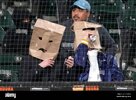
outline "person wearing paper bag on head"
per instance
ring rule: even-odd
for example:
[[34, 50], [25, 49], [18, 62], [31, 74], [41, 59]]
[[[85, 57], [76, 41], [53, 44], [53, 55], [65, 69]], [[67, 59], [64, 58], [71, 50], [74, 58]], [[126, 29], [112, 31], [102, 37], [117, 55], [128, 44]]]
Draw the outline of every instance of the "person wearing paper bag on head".
[[21, 63], [22, 71], [20, 73], [20, 81], [51, 81], [53, 78], [51, 74], [54, 69], [54, 64], [57, 57], [60, 44], [65, 27], [61, 25], [54, 23], [51, 22], [46, 20], [41, 19], [37, 19], [36, 23], [35, 23], [31, 39], [29, 50], [29, 55], [24, 57], [23, 58], [22, 65]]
[[[99, 24], [97, 25], [98, 24], [90, 26], [90, 28], [83, 28], [82, 30], [82, 27], [80, 31], [83, 33], [80, 33], [80, 34], [75, 31], [77, 33], [75, 34], [81, 35], [78, 39], [77, 37], [79, 36], [76, 35], [76, 37], [79, 41], [80, 39], [79, 43], [75, 43], [75, 55], [74, 60], [75, 58], [75, 64], [77, 64], [79, 66], [85, 66], [83, 67], [88, 66], [84, 63], [88, 60], [90, 66], [88, 67], [89, 69], [88, 80], [86, 81], [92, 82], [90, 81], [94, 81], [98, 82], [101, 81], [100, 73], [99, 68], [97, 56], [99, 51], [100, 53], [101, 46], [99, 38], [99, 35], [96, 28], [101, 26]], [[83, 52], [84, 50], [84, 55], [80, 52]], [[86, 23], [85, 22], [85, 27], [87, 27]], [[83, 59], [86, 57], [88, 59]], [[76, 27], [76, 25], [73, 26]], [[79, 24], [81, 23], [76, 23]], [[84, 24], [83, 22], [82, 24]], [[89, 25], [87, 26], [89, 27]], [[77, 29], [73, 29], [75, 30]], [[80, 51], [81, 50], [83, 51]]]
[[[78, 39], [79, 40], [75, 40], [75, 53], [74, 60], [75, 66], [80, 67], [84, 69], [78, 77], [79, 82], [80, 81], [97, 82], [104, 81], [108, 82], [115, 81], [122, 81], [124, 80], [124, 76], [122, 71], [120, 69], [117, 64], [117, 62], [114, 56], [108, 53], [102, 51], [101, 43], [100, 43], [99, 39], [99, 35], [97, 29], [99, 29], [99, 27], [102, 27], [98, 24], [96, 25], [92, 25], [92, 23], [83, 22], [78, 22], [73, 26], [76, 28], [74, 28], [76, 35], [76, 39]], [[93, 26], [94, 28], [91, 27]], [[82, 26], [81, 24], [82, 23]]]
[[[66, 30], [65, 30], [62, 42], [62, 44], [70, 43], [74, 43], [75, 34], [74, 33], [71, 28], [71, 26], [72, 26], [74, 22], [83, 21], [85, 21], [98, 24], [97, 22], [93, 21], [90, 17], [92, 16], [91, 11], [91, 6], [87, 0], [78, 0], [74, 2], [71, 8], [71, 19], [69, 19], [64, 22], [63, 23], [64, 26], [66, 26]], [[111, 37], [108, 32], [106, 28], [102, 25], [102, 27], [98, 28], [98, 32], [100, 37], [100, 41], [102, 48], [105, 48], [102, 51], [107, 54], [115, 56], [114, 55], [116, 54], [117, 50], [117, 45], [116, 45], [114, 40]], [[67, 79], [71, 81], [78, 81], [80, 80], [76, 77], [79, 77], [79, 73], [83, 71], [82, 70], [81, 67], [76, 67], [77, 65], [75, 62], [75, 57], [69, 56], [68, 55], [66, 59], [65, 59], [64, 63], [69, 70], [69, 72], [67, 76], [68, 77]], [[87, 51], [86, 52], [82, 52], [82, 53], [84, 56]], [[72, 49], [72, 46], [71, 47]]]

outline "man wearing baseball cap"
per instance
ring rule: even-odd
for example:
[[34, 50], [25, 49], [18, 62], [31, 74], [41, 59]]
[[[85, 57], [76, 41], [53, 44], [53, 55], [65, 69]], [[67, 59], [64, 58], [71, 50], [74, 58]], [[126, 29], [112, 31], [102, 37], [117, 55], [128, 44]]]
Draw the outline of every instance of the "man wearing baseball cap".
[[[74, 60], [73, 55], [74, 57], [73, 42], [74, 44], [75, 35], [71, 28], [73, 22], [78, 21], [86, 21], [95, 23], [97, 23], [91, 20], [90, 21], [91, 11], [91, 7], [90, 3], [86, 0], [76, 0], [71, 7], [71, 18], [65, 21], [62, 25], [66, 26], [66, 28], [63, 37], [60, 52], [58, 58], [61, 63], [55, 64], [55, 66], [57, 66], [55, 70], [58, 75], [56, 76], [61, 78], [59, 79], [62, 81], [75, 81], [79, 80], [77, 78], [79, 75], [81, 67], [80, 68], [75, 66]], [[109, 53], [110, 54], [115, 55], [117, 48], [117, 47], [114, 41], [109, 34], [106, 28], [104, 27], [102, 27], [98, 29], [100, 38], [101, 45], [105, 48], [105, 52]]]
[[72, 7], [76, 6], [82, 9], [89, 11], [91, 10], [91, 7], [88, 1], [84, 0], [78, 0], [75, 2], [74, 3], [72, 6]]
[[[72, 13], [72, 17], [74, 21], [84, 21], [88, 19], [90, 15], [91, 7], [88, 1], [84, 0], [77, 0], [76, 3], [75, 1], [71, 7]], [[79, 12], [80, 12], [80, 13], [79, 14]]]

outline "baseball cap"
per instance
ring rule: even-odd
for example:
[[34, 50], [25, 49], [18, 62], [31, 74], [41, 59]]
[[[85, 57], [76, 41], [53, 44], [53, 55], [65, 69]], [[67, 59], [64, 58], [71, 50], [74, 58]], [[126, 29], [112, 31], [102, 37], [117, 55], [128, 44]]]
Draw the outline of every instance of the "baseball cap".
[[76, 0], [72, 6], [72, 8], [76, 6], [82, 9], [89, 11], [91, 10], [91, 7], [88, 1], [84, 0], [77, 0], [77, 2]]

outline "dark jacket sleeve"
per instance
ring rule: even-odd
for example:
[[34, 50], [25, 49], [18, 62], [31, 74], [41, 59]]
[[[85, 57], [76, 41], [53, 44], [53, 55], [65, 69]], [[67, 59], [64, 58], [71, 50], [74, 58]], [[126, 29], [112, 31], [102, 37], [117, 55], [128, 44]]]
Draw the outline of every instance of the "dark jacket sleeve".
[[102, 48], [104, 51], [105, 52], [112, 55], [115, 55], [117, 51], [117, 46], [115, 42], [110, 35], [108, 31], [105, 27], [100, 27], [102, 28], [98, 28], [98, 30], [100, 37], [101, 44]]

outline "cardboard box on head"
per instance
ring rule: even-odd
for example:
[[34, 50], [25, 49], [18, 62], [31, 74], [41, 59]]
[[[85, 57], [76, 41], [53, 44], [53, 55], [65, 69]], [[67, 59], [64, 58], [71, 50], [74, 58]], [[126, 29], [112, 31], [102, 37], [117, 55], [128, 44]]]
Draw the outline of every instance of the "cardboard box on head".
[[73, 30], [75, 33], [74, 49], [75, 50], [78, 46], [79, 44], [84, 42], [84, 44], [88, 45], [89, 48], [93, 48], [98, 49], [98, 50], [102, 48], [100, 42], [98, 30], [99, 27], [103, 27], [99, 24], [97, 24], [84, 21], [76, 21], [78, 22], [74, 22], [73, 26]]
[[66, 27], [55, 23], [52, 23], [52, 22], [41, 19], [37, 19], [36, 23], [35, 23], [33, 31], [31, 40], [29, 50], [29, 54], [32, 55], [32, 56], [42, 60], [49, 59], [55, 59], [57, 56], [60, 46], [60, 45], [62, 38], [65, 28]]

